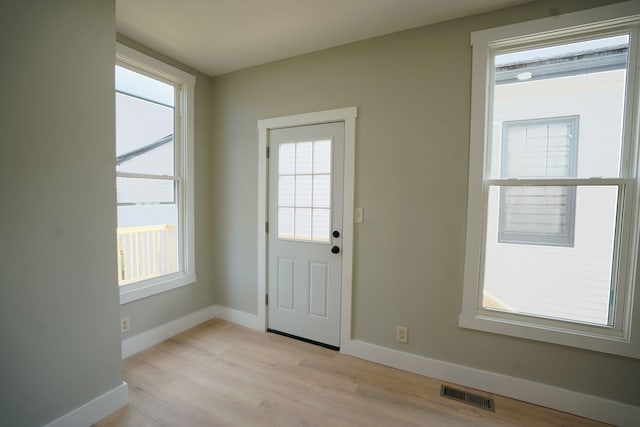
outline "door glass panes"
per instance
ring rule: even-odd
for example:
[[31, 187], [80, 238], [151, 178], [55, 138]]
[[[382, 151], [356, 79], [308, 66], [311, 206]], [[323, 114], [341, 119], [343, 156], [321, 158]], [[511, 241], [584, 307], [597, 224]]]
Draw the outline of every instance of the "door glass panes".
[[315, 141], [314, 144], [313, 171], [316, 174], [329, 174], [331, 171], [331, 140], [323, 140], [321, 141]]
[[331, 202], [331, 140], [326, 140], [287, 143], [279, 144], [278, 152], [278, 238], [292, 240], [329, 243]]
[[294, 226], [295, 232], [295, 240], [311, 240], [312, 232], [312, 209], [308, 208], [295, 208], [295, 222]]
[[312, 225], [313, 223], [313, 236], [316, 238], [313, 240], [328, 242], [329, 238], [328, 231], [330, 227], [330, 209], [314, 209], [313, 212]]
[[[526, 315], [606, 326], [612, 324], [613, 302], [616, 296], [614, 267], [620, 199], [625, 190], [621, 177], [622, 140], [629, 43], [629, 35], [623, 34], [495, 55], [489, 158], [487, 177], [490, 181], [487, 203], [482, 307]], [[585, 178], [604, 178], [621, 181], [619, 185], [600, 185]], [[585, 179], [577, 184], [575, 179]]]
[[295, 207], [312, 207], [312, 199], [313, 193], [312, 184], [313, 176], [311, 175], [297, 175], [295, 182]]
[[313, 178], [313, 203], [314, 207], [321, 208], [330, 208], [331, 182], [330, 175], [314, 175]]
[[291, 176], [286, 175], [279, 177], [278, 187], [278, 206], [295, 206], [295, 188], [296, 176]]
[[295, 175], [296, 171], [296, 144], [287, 143], [289, 144], [281, 144], [279, 147], [279, 158], [278, 168], [279, 172], [282, 176], [289, 175]]
[[295, 208], [289, 207], [280, 207], [278, 211], [278, 237], [284, 239], [294, 239]]
[[312, 173], [313, 151], [313, 146], [312, 142], [301, 142], [295, 144], [295, 174], [308, 174]]

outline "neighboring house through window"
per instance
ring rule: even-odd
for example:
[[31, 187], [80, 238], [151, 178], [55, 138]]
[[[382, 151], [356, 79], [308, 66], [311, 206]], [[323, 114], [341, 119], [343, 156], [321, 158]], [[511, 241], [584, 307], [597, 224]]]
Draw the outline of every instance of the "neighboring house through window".
[[[579, 121], [578, 116], [567, 117], [510, 121], [504, 122], [502, 128], [501, 177], [530, 178], [576, 177], [577, 172], [578, 135]], [[564, 246], [573, 246], [576, 192], [576, 188], [572, 186], [558, 186], [538, 187], [506, 186], [501, 188], [501, 193], [498, 242], [503, 243], [532, 244]]]
[[124, 46], [118, 44], [115, 72], [116, 128], [116, 179], [118, 226], [117, 231], [117, 257], [118, 281], [121, 291], [121, 304], [196, 281], [193, 258], [193, 76]]
[[640, 358], [640, 289], [636, 289], [640, 231], [640, 146], [638, 133], [640, 101], [636, 93], [639, 81], [640, 4], [630, 2], [472, 33], [473, 59], [468, 205], [463, 300], [459, 323], [462, 327], [638, 358]]

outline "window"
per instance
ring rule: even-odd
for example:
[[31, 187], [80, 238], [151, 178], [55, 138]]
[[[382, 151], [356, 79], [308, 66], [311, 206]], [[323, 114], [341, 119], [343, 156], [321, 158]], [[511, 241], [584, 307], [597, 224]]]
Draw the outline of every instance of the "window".
[[[578, 116], [560, 118], [507, 121], [503, 123], [502, 130], [501, 177], [526, 178], [575, 177], [577, 170], [577, 150]], [[499, 227], [498, 243], [537, 244], [563, 246], [573, 246], [576, 192], [574, 187], [540, 187], [501, 187]]]
[[284, 143], [278, 146], [278, 238], [280, 239], [329, 243], [331, 205], [331, 140]]
[[461, 326], [486, 331], [640, 358], [640, 292], [635, 291], [638, 244], [638, 151], [636, 82], [638, 66], [637, 48], [640, 19], [640, 6], [626, 3], [473, 33], [472, 107], [466, 254]]
[[117, 246], [117, 265], [121, 304], [195, 282], [193, 249], [193, 95], [195, 79], [190, 75], [122, 45], [118, 44], [115, 71], [116, 138]]

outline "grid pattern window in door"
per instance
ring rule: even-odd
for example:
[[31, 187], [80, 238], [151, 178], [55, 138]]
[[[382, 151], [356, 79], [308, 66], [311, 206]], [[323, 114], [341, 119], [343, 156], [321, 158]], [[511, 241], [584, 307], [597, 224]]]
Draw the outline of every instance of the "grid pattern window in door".
[[[577, 173], [578, 116], [503, 122], [501, 173], [503, 178], [558, 178], [575, 177]], [[498, 242], [506, 243], [535, 244], [557, 246], [573, 246], [575, 217], [576, 188], [572, 186], [505, 186], [501, 190]]]
[[329, 243], [331, 220], [331, 166], [332, 140], [318, 140], [314, 141], [295, 142], [280, 144], [278, 150], [278, 238], [289, 240]]

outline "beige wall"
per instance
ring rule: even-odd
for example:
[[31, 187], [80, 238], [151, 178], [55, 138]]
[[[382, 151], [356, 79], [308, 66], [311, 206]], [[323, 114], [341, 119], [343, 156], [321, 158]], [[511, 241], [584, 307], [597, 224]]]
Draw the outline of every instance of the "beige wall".
[[[471, 55], [469, 36], [472, 31], [548, 16], [552, 14], [606, 4], [612, 1], [578, 0], [574, 1], [541, 1], [497, 12], [429, 26], [235, 72], [213, 79], [211, 127], [213, 144], [210, 154], [212, 209], [213, 274], [216, 303], [252, 313], [257, 312], [257, 124], [258, 119], [350, 106], [358, 106], [356, 158], [356, 206], [365, 207], [365, 223], [355, 227], [353, 327], [355, 339], [480, 369], [502, 373], [633, 404], [640, 405], [640, 382], [628, 380], [640, 376], [640, 361], [571, 348], [462, 329], [458, 325], [462, 293], [468, 171]], [[404, 345], [395, 343], [395, 328], [399, 324], [410, 328], [410, 344]]]
[[119, 308], [115, 264], [115, 173], [113, 69], [114, 57], [115, 1], [59, 0], [4, 1], [0, 13], [0, 44], [2, 95], [0, 102], [1, 153], [0, 158], [0, 328], [2, 339], [0, 354], [0, 424], [10, 426], [42, 426], [120, 385], [122, 381], [119, 324]]
[[196, 76], [195, 97], [195, 215], [195, 249], [197, 282], [192, 284], [126, 304], [121, 306], [121, 316], [130, 316], [131, 330], [123, 338], [139, 334], [214, 304], [211, 270], [211, 246], [210, 229], [211, 207], [211, 193], [208, 189], [209, 184], [210, 142], [210, 77], [200, 73], [168, 57], [162, 55], [118, 33], [117, 40], [121, 43], [192, 74]]

